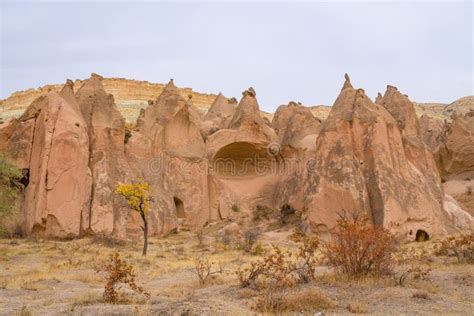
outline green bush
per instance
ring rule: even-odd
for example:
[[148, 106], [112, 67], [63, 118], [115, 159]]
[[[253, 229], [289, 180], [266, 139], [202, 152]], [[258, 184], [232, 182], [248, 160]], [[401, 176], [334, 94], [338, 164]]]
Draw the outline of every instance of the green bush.
[[23, 177], [23, 172], [12, 163], [7, 160], [1, 153], [0, 155], [0, 216], [9, 215], [15, 210], [15, 206], [17, 202], [18, 195], [22, 192], [23, 186], [20, 181]]

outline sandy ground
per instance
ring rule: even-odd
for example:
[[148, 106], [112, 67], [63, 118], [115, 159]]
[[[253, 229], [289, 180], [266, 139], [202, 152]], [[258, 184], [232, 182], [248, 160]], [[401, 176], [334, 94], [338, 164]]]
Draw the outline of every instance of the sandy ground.
[[[205, 234], [203, 245], [201, 247], [195, 233], [185, 231], [163, 238], [151, 238], [148, 256], [142, 258], [140, 241], [117, 245], [108, 241], [89, 238], [67, 241], [20, 240], [0, 239], [0, 315], [152, 315], [252, 315], [259, 314], [255, 307], [257, 293], [241, 289], [235, 271], [238, 267], [263, 256], [249, 254], [235, 247], [227, 246], [217, 241], [211, 231]], [[395, 278], [350, 280], [336, 277], [326, 266], [317, 268], [317, 277], [314, 282], [300, 287], [316, 289], [334, 301], [334, 307], [327, 309], [317, 308], [309, 314], [337, 315], [350, 313], [424, 315], [474, 315], [474, 265], [454, 263], [453, 259], [429, 255], [428, 261], [432, 271], [429, 281], [410, 279], [402, 286], [398, 285]], [[134, 267], [138, 281], [151, 295], [149, 299], [140, 296], [124, 286], [121, 290], [121, 303], [113, 305], [103, 303], [102, 296], [104, 283], [103, 276], [95, 272], [115, 250]], [[215, 271], [220, 266], [224, 272], [213, 275], [204, 286], [200, 286], [195, 270], [194, 257], [207, 255], [214, 264]], [[260, 237], [267, 250], [270, 243], [289, 248], [297, 246], [287, 238], [290, 232], [282, 230], [265, 233]], [[404, 244], [405, 249], [431, 249], [432, 242]], [[289, 314], [305, 314], [293, 312]]]

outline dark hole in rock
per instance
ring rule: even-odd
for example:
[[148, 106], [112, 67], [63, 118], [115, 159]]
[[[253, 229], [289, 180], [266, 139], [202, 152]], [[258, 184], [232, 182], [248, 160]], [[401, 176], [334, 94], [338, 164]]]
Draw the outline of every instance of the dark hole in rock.
[[176, 210], [177, 216], [179, 218], [185, 218], [184, 205], [182, 201], [182, 200], [177, 197], [173, 197], [174, 202]]
[[422, 230], [417, 230], [415, 240], [418, 242], [428, 241], [429, 239], [429, 235], [426, 231]]
[[26, 168], [22, 170], [23, 176], [20, 180], [20, 182], [24, 187], [25, 189], [28, 186], [29, 182], [29, 176], [30, 170], [27, 168]]

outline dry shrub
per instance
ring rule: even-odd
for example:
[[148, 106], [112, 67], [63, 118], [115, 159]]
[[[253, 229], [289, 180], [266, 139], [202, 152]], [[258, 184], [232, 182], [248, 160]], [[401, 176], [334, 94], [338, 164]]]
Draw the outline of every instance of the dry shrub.
[[33, 315], [26, 305], [23, 305], [19, 313], [20, 316], [29, 316]]
[[411, 267], [401, 272], [401, 273], [398, 279], [398, 284], [402, 286], [404, 285], [409, 276], [412, 276], [413, 278], [414, 279], [426, 281], [430, 281], [430, 277], [431, 269], [427, 268], [417, 267]]
[[204, 245], [204, 235], [205, 237], [204, 230], [202, 229], [200, 229], [195, 232], [196, 237], [198, 240], [198, 246], [202, 248]]
[[253, 289], [247, 288], [242, 288], [237, 291], [237, 295], [239, 299], [247, 299], [256, 297], [259, 293], [259, 292]]
[[135, 124], [131, 123], [126, 123], [125, 126], [124, 143], [127, 144], [129, 140], [132, 136], [132, 132], [136, 130], [136, 128]]
[[243, 243], [242, 247], [245, 252], [251, 252], [259, 237], [261, 233], [259, 228], [252, 228], [250, 229], [245, 231], [244, 234]]
[[104, 272], [105, 274], [105, 281], [106, 281], [104, 294], [103, 295], [104, 301], [108, 303], [116, 303], [118, 299], [118, 291], [120, 288], [120, 284], [125, 284], [129, 286], [132, 290], [139, 294], [142, 294], [147, 298], [151, 297], [149, 293], [145, 291], [143, 287], [137, 285], [135, 281], [135, 274], [132, 266], [128, 264], [125, 260], [120, 259], [120, 255], [116, 251], [116, 253], [110, 255], [110, 261], [101, 267], [96, 270], [97, 273]]
[[220, 242], [224, 245], [224, 249], [226, 250], [230, 249], [232, 245], [235, 241], [235, 240], [234, 236], [230, 235], [224, 235], [220, 238]]
[[323, 255], [327, 261], [329, 266], [335, 269], [337, 273], [352, 275], [371, 275], [378, 276], [392, 274], [393, 270], [393, 263], [392, 256], [396, 249], [394, 236], [386, 229], [382, 227], [375, 227], [369, 223], [367, 217], [357, 213], [353, 213], [349, 216], [344, 212], [338, 221], [335, 229], [331, 233], [333, 239], [322, 248]]
[[451, 236], [438, 242], [435, 246], [435, 254], [441, 256], [453, 256], [457, 258], [458, 262], [463, 263], [474, 263], [474, 233], [455, 236]]
[[428, 259], [426, 250], [418, 251], [412, 247], [399, 251], [399, 252], [395, 258], [397, 265], [401, 267], [401, 271], [399, 276], [397, 276], [397, 283], [402, 286], [403, 286], [408, 279], [411, 278], [415, 280], [430, 281], [430, 272], [431, 274], [430, 262]]
[[253, 219], [256, 221], [264, 220], [268, 220], [271, 219], [272, 215], [274, 214], [274, 210], [268, 207], [269, 206], [262, 205], [258, 204], [260, 205], [256, 205], [253, 215]]
[[195, 266], [195, 271], [201, 286], [205, 285], [210, 275], [221, 273], [223, 272], [222, 268], [220, 266], [218, 270], [212, 272], [212, 268], [214, 264], [215, 263], [210, 261], [209, 257], [205, 256], [201, 256], [199, 257], [194, 258]]
[[268, 289], [260, 295], [256, 302], [256, 308], [259, 312], [266, 313], [274, 313], [279, 314], [283, 312], [310, 312], [329, 309], [336, 307], [336, 303], [326, 295], [315, 288], [305, 288], [307, 289], [295, 290], [290, 289], [282, 290]]
[[288, 204], [285, 204], [281, 207], [280, 212], [280, 216], [279, 220], [282, 225], [283, 225], [287, 224], [296, 220], [298, 220], [298, 218], [296, 215], [296, 210]]
[[257, 256], [261, 255], [265, 252], [265, 248], [262, 242], [260, 241], [254, 245], [251, 251], [252, 254]]
[[315, 253], [319, 245], [319, 239], [315, 237], [300, 236], [298, 240], [302, 242], [297, 253], [293, 253], [287, 250], [283, 250], [276, 246], [272, 246], [273, 251], [262, 259], [251, 263], [247, 268], [239, 269], [236, 273], [242, 287], [252, 287], [257, 289], [261, 289], [270, 285], [277, 288], [291, 287], [298, 283], [305, 283], [314, 279], [314, 274], [317, 263]]
[[429, 299], [429, 297], [428, 293], [421, 291], [417, 291], [419, 292], [414, 292], [412, 295], [413, 298], [420, 299]]
[[293, 241], [301, 243], [299, 247], [297, 255], [297, 259], [299, 263], [296, 270], [300, 281], [304, 283], [308, 283], [314, 279], [315, 271], [318, 261], [316, 257], [316, 250], [319, 248], [320, 242], [319, 238], [315, 236], [307, 236], [300, 231], [296, 231], [291, 237]]
[[353, 301], [349, 303], [346, 308], [350, 313], [361, 314], [367, 313], [368, 311], [367, 305], [361, 302], [357, 301]]
[[235, 204], [232, 204], [231, 208], [233, 212], [237, 212], [236, 213], [240, 212], [240, 208], [239, 205]]

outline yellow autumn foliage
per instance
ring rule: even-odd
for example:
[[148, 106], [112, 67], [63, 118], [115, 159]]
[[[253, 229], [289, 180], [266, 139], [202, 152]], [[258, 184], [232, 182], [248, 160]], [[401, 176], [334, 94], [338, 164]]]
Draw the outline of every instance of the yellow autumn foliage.
[[119, 183], [114, 192], [124, 197], [125, 197], [132, 210], [141, 213], [146, 214], [150, 207], [151, 195], [150, 188], [150, 184], [144, 181], [140, 178], [138, 178], [131, 183]]

